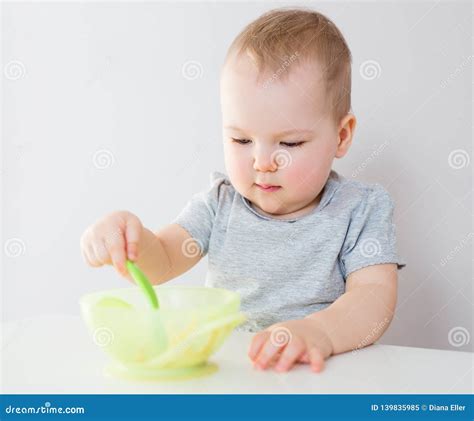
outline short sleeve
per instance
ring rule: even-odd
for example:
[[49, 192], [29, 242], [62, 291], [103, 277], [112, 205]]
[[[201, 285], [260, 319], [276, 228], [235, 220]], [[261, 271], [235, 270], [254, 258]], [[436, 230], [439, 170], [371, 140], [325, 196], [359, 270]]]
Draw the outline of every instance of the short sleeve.
[[183, 227], [199, 245], [201, 252], [201, 256], [205, 256], [208, 252], [209, 246], [209, 242], [218, 206], [221, 186], [228, 181], [225, 175], [219, 172], [213, 172], [210, 176], [210, 188], [204, 191], [197, 193], [192, 196], [178, 215], [171, 223], [176, 223]]
[[393, 221], [394, 204], [388, 192], [380, 184], [374, 183], [368, 191], [367, 196], [354, 211], [347, 232], [340, 255], [340, 263], [344, 279], [352, 272], [370, 265], [392, 263], [397, 264], [397, 269], [401, 269], [406, 266], [406, 262], [398, 256], [397, 250], [395, 225]]

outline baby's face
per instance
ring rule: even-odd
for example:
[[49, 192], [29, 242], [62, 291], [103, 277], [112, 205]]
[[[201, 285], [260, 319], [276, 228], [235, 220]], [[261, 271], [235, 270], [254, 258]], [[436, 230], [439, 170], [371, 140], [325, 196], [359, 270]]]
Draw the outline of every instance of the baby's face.
[[[295, 216], [310, 210], [319, 203], [321, 192], [328, 177], [338, 144], [338, 128], [325, 106], [324, 89], [319, 81], [321, 73], [316, 63], [296, 65], [296, 61], [290, 64], [292, 70], [284, 81], [278, 79], [264, 85], [271, 75], [262, 76], [257, 82], [257, 72], [249, 58], [242, 56], [229, 60], [223, 70], [221, 81], [221, 108], [222, 112], [224, 149], [226, 170], [235, 189], [265, 213], [276, 217]], [[258, 184], [281, 186], [277, 189], [262, 189]]]

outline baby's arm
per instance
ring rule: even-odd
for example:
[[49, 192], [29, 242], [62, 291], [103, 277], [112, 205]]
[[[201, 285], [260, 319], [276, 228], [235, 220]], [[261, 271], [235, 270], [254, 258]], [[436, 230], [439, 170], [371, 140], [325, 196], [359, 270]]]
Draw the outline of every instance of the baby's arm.
[[306, 317], [318, 322], [330, 338], [332, 345], [332, 354], [337, 354], [351, 350], [355, 350], [371, 344], [381, 337], [389, 325], [394, 315], [397, 299], [397, 264], [378, 264], [366, 267], [350, 273], [346, 281], [346, 292], [327, 308]]
[[155, 234], [146, 228], [143, 229], [143, 234], [140, 240], [138, 256], [135, 260], [138, 265], [148, 277], [151, 283], [155, 285], [163, 283], [176, 277], [184, 273], [190, 269], [200, 261], [201, 257], [200, 253], [186, 253], [184, 248], [198, 250], [198, 245], [184, 228], [177, 224], [169, 224]]
[[[276, 356], [278, 363], [275, 368], [279, 371], [287, 371], [297, 361], [310, 363], [314, 371], [318, 372], [323, 369], [325, 359], [332, 355], [362, 348], [375, 342], [388, 327], [394, 315], [397, 297], [397, 266], [393, 264], [376, 264], [351, 272], [346, 281], [346, 292], [325, 309], [309, 315], [302, 319], [291, 320], [275, 324], [255, 335], [250, 346], [249, 355], [257, 368], [266, 369]], [[283, 339], [284, 344], [281, 340], [276, 341], [275, 338]]]

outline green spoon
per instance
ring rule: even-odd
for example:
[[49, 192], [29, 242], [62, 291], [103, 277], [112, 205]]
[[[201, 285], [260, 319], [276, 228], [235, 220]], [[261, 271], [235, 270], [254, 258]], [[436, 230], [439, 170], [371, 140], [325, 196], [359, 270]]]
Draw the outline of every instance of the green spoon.
[[159, 309], [159, 303], [154, 289], [149, 281], [140, 269], [131, 261], [127, 260], [126, 263], [127, 269], [139, 287], [140, 287], [154, 309]]
[[153, 354], [157, 355], [166, 350], [168, 341], [166, 332], [159, 309], [159, 304], [157, 296], [150, 282], [139, 268], [131, 261], [127, 260], [126, 263], [127, 268], [132, 277], [138, 285], [140, 287], [150, 303], [152, 307], [151, 315], [153, 323], [153, 330], [154, 334], [153, 339]]

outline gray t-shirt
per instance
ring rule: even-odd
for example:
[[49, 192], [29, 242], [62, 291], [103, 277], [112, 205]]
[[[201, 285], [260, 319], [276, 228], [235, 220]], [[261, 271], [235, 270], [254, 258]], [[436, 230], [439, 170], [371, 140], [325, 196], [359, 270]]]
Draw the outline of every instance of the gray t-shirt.
[[203, 256], [208, 255], [208, 269], [205, 286], [223, 288], [239, 292], [241, 297], [241, 309], [249, 319], [236, 330], [255, 332], [281, 321], [303, 318], [307, 315], [326, 308], [345, 292], [345, 280], [350, 273], [364, 267], [375, 264], [396, 263], [399, 270], [407, 264], [397, 256], [395, 226], [392, 220], [394, 205], [390, 195], [379, 183], [371, 184], [346, 179], [331, 169], [319, 205], [308, 214], [292, 219], [277, 219], [258, 213], [246, 198], [236, 191], [225, 174], [218, 172], [211, 173], [211, 187], [205, 191], [195, 194], [172, 222], [181, 225], [198, 242]]

